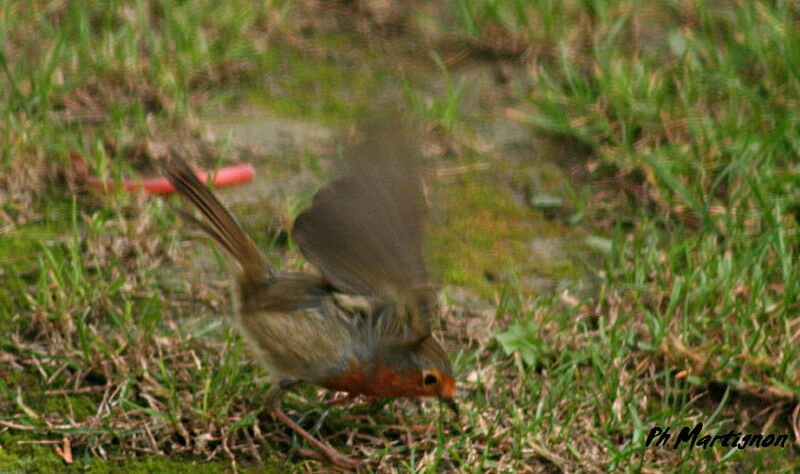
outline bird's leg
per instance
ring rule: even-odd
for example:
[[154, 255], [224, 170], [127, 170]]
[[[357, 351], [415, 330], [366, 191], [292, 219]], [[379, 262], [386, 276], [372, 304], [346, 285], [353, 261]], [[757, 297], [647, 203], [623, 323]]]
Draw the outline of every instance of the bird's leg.
[[282, 380], [272, 384], [266, 395], [266, 401], [268, 406], [272, 409], [280, 409], [282, 397], [284, 393], [300, 383], [299, 381], [291, 380]]
[[319, 452], [333, 464], [340, 468], [352, 470], [363, 465], [363, 463], [349, 458], [343, 455], [330, 446], [317, 439], [300, 426], [283, 411], [280, 406], [283, 393], [288, 389], [300, 382], [289, 380], [285, 380], [272, 385], [266, 396], [271, 410], [274, 416], [285, 424], [308, 442]]

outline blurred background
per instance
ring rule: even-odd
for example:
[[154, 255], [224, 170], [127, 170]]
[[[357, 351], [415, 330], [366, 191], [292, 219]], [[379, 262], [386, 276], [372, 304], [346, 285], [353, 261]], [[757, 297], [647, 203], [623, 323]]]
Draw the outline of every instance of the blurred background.
[[[257, 169], [254, 181], [219, 193], [275, 264], [285, 270], [310, 271], [288, 236], [292, 220], [327, 178], [349, 132], [368, 107], [389, 97], [420, 126], [431, 209], [430, 258], [443, 288], [441, 336], [451, 350], [463, 398], [460, 420], [441, 413], [437, 403], [404, 401], [331, 407], [321, 401], [332, 395], [306, 387], [286, 397], [284, 406], [302, 425], [346, 454], [370, 460], [372, 470], [560, 471], [793, 470], [800, 468], [800, 322], [797, 218], [800, 211], [800, 5], [797, 1], [453, 0], [97, 1], [10, 1], [0, 3], [0, 468], [7, 472], [158, 472], [191, 468], [199, 472], [325, 469], [303, 441], [262, 412], [266, 378], [226, 322], [233, 309], [224, 258], [174, 216], [176, 201], [124, 190], [121, 182], [159, 175], [159, 163], [174, 153], [207, 170], [247, 162]], [[651, 426], [693, 426], [700, 421], [706, 434], [734, 432], [788, 435], [784, 448], [665, 449], [644, 446]], [[106, 193], [86, 189], [90, 179], [110, 180]]]

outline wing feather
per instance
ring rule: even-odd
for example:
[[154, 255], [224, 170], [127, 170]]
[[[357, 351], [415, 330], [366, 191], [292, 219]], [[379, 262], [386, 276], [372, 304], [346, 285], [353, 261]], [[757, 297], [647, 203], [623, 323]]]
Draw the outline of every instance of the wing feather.
[[[373, 116], [363, 140], [350, 149], [343, 176], [322, 189], [316, 194], [310, 207], [300, 213], [293, 226], [293, 238], [306, 258], [320, 270], [327, 281], [338, 290], [347, 293], [385, 298], [407, 309], [399, 312], [418, 314], [420, 307], [428, 305], [431, 287], [424, 254], [424, 220], [425, 212], [419, 156], [413, 134], [406, 128], [389, 123], [387, 119]], [[415, 316], [406, 321], [416, 333], [430, 332], [427, 317]]]

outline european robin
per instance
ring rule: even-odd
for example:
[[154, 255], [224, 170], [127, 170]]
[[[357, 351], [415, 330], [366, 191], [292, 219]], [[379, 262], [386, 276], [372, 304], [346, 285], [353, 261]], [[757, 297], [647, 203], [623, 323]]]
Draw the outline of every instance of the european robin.
[[371, 397], [437, 397], [457, 412], [454, 396], [455, 382], [448, 356], [432, 334], [432, 320], [436, 313], [435, 294], [423, 253], [425, 206], [417, 151], [411, 148], [412, 136], [403, 128], [384, 124], [370, 127], [365, 139], [351, 149], [341, 177], [317, 192], [311, 205], [297, 216], [291, 234], [303, 255], [319, 270], [321, 276], [280, 272], [268, 264], [264, 254], [209, 189], [202, 184], [184, 161], [173, 158], [166, 166], [166, 174], [178, 192], [201, 211], [203, 222], [186, 213], [182, 215], [206, 232], [236, 263], [238, 314], [235, 323], [251, 345], [259, 362], [268, 370], [274, 382], [267, 395], [273, 413], [314, 446], [332, 462], [343, 467], [354, 467], [356, 463], [307, 433], [279, 408], [283, 392], [298, 383], [309, 383], [332, 390]]

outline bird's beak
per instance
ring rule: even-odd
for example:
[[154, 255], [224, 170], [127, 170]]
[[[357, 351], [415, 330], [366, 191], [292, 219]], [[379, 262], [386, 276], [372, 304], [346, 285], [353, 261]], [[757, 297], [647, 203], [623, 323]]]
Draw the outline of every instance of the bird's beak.
[[439, 399], [443, 402], [457, 415], [459, 414], [459, 408], [455, 400], [451, 396], [446, 398]]

